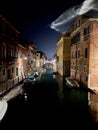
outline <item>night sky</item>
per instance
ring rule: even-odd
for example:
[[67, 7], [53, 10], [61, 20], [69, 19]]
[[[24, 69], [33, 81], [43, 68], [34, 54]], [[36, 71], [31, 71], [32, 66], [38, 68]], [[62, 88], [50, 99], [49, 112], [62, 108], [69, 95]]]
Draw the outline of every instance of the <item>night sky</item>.
[[59, 37], [62, 31], [60, 32], [58, 32], [50, 27], [51, 23], [55, 20], [64, 12], [68, 9], [74, 6], [79, 5], [85, 0], [23, 0], [25, 1], [17, 0], [3, 0], [1, 4], [0, 2], [0, 14], [6, 18], [20, 33], [20, 38], [32, 41], [36, 44], [37, 48], [37, 50], [44, 51], [47, 57], [48, 58], [52, 58], [55, 52], [56, 48], [56, 44]]

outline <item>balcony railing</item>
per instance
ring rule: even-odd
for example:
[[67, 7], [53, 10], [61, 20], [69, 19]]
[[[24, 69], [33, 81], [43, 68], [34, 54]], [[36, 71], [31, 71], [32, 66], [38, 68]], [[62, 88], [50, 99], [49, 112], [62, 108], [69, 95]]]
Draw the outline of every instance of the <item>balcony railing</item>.
[[17, 59], [17, 57], [13, 56], [7, 56], [6, 59], [7, 61], [12, 62], [16, 61]]

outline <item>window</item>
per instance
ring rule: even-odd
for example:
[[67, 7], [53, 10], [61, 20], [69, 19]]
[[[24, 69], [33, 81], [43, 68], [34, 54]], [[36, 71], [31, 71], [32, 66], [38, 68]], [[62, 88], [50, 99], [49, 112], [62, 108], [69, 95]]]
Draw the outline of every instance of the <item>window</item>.
[[11, 77], [11, 69], [8, 69], [7, 71], [7, 75], [8, 77], [6, 78], [10, 79]]
[[18, 68], [16, 68], [16, 76], [18, 76]]
[[3, 77], [5, 74], [5, 69], [3, 69]]
[[5, 58], [6, 50], [5, 45], [2, 45], [2, 57]]
[[78, 50], [77, 53], [77, 58], [81, 57], [80, 56], [80, 50]]
[[8, 51], [8, 56], [10, 56], [11, 57], [13, 53], [13, 52], [12, 48], [9, 48]]
[[77, 58], [77, 51], [75, 51], [75, 58]]
[[84, 65], [84, 72], [87, 72], [87, 65]]
[[16, 58], [18, 58], [18, 50], [16, 50]]
[[88, 48], [86, 46], [85, 51], [85, 58], [89, 57], [88, 56]]
[[59, 60], [59, 56], [57, 56], [57, 63]]
[[84, 30], [83, 35], [85, 41], [89, 36], [89, 25], [86, 29], [85, 27]]
[[88, 80], [88, 76], [86, 76], [85, 79], [86, 83]]
[[14, 67], [12, 67], [12, 73], [14, 73]]
[[31, 65], [31, 61], [29, 59], [28, 61], [28, 65]]
[[81, 32], [77, 33], [76, 38], [76, 42], [80, 41], [80, 33]]
[[76, 43], [80, 41], [80, 33], [79, 31], [76, 35], [71, 38], [71, 44]]

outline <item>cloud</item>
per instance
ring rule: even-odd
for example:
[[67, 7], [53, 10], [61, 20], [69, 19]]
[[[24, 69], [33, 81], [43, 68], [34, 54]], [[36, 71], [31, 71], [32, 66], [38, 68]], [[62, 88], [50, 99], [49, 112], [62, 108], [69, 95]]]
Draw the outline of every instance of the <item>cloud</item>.
[[77, 6], [75, 6], [62, 13], [58, 18], [51, 23], [50, 28], [55, 30], [59, 32], [62, 32], [67, 30], [70, 25], [73, 21], [76, 16], [84, 14], [91, 10], [98, 10], [98, 0], [85, 0], [81, 5]]
[[91, 10], [98, 10], [98, 1], [96, 0], [85, 0], [82, 5], [78, 14], [81, 14], [79, 15], [86, 13]]
[[78, 11], [79, 9], [80, 11], [79, 6], [75, 6], [75, 7], [69, 9], [59, 16], [56, 20], [51, 23], [51, 28], [56, 30], [57, 31], [61, 32], [66, 29], [64, 28], [67, 28], [68, 24], [72, 22], [75, 17], [76, 17]]

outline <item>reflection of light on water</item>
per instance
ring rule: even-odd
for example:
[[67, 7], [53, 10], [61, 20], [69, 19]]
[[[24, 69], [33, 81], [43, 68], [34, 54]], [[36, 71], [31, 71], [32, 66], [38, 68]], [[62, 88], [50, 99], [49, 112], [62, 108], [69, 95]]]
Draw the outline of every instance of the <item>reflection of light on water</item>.
[[24, 97], [26, 101], [27, 99], [27, 94], [25, 92]]
[[57, 95], [61, 104], [63, 103], [64, 96], [63, 89], [63, 78], [61, 76], [57, 75], [57, 77], [55, 74], [55, 78], [58, 84], [58, 88]]
[[98, 94], [97, 92], [95, 96], [95, 94], [90, 94], [89, 92], [88, 97], [88, 102], [90, 113], [90, 114], [92, 118], [95, 122], [98, 122]]
[[53, 78], [56, 78], [56, 75], [53, 74]]

